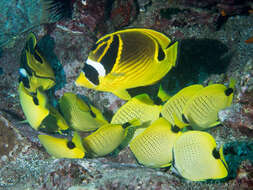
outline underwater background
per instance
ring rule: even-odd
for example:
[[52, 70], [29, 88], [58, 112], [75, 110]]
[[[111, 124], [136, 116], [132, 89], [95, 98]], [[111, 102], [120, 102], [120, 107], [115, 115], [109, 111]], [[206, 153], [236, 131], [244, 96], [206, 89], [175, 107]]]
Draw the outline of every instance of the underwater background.
[[[249, 0], [127, 0], [73, 0], [55, 9], [45, 10], [43, 0], [1, 0], [0, 5], [0, 138], [0, 189], [66, 189], [70, 190], [85, 189], [231, 189], [253, 189], [253, 54], [253, 2]], [[220, 83], [228, 85], [231, 78], [235, 79], [236, 83], [234, 97], [232, 105], [218, 114], [222, 125], [207, 130], [215, 139], [218, 145], [225, 144], [223, 149], [234, 153], [229, 156], [231, 175], [229, 179], [225, 181], [190, 182], [165, 169], [152, 169], [138, 165], [134, 157], [128, 148], [121, 151], [117, 157], [107, 157], [88, 159], [54, 159], [47, 153], [38, 140], [36, 132], [27, 124], [20, 122], [25, 119], [19, 100], [18, 91], [20, 56], [29, 33], [33, 32], [39, 40], [38, 45], [43, 54], [53, 67], [56, 77], [56, 86], [48, 92], [52, 105], [56, 105], [56, 100], [60, 98], [64, 92], [72, 92], [84, 96], [110, 120], [112, 116], [125, 102], [112, 94], [79, 87], [75, 86], [75, 81], [82, 69], [89, 52], [97, 39], [108, 33], [127, 28], [133, 27], [154, 29], [166, 35], [174, 42], [180, 42], [177, 64], [161, 82], [171, 96], [186, 86], [198, 83], [205, 85], [212, 83]], [[156, 87], [151, 86], [147, 91], [151, 91]]]

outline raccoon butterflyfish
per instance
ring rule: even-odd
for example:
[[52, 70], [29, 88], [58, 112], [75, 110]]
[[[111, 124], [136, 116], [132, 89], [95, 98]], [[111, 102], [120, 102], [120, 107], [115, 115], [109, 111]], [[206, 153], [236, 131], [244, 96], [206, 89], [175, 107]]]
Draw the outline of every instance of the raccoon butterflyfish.
[[76, 130], [83, 131], [92, 131], [100, 127], [105, 124], [109, 124], [108, 123], [100, 111], [93, 106], [86, 103], [80, 98], [75, 94], [71, 93], [65, 93], [61, 98], [59, 102], [59, 104], [60, 110], [64, 117], [67, 121], [69, 123], [70, 127]]
[[56, 158], [84, 158], [86, 152], [82, 144], [82, 142], [81, 138], [77, 132], [74, 132], [74, 134], [72, 140], [68, 140], [67, 138], [59, 138], [47, 135], [38, 135], [38, 137], [40, 141], [48, 153], [52, 156]]
[[40, 53], [36, 45], [37, 43], [35, 35], [32, 33], [29, 34], [26, 44], [21, 54], [21, 58], [19, 71], [20, 75], [20, 81], [23, 81], [23, 83], [27, 90], [31, 92], [35, 92], [37, 88], [41, 88], [42, 90], [46, 90], [50, 88], [55, 85], [55, 76], [53, 71], [50, 65]]
[[98, 40], [92, 51], [90, 53], [83, 69], [76, 81], [77, 86], [78, 85], [97, 90], [111, 92], [113, 93], [122, 99], [129, 100], [131, 97], [127, 91], [127, 89], [154, 84], [164, 77], [176, 63], [178, 42], [171, 44], [171, 40], [163, 34], [150, 29], [133, 28], [135, 29], [127, 29], [108, 34]]
[[154, 122], [147, 128], [146, 128], [144, 132], [139, 135], [130, 142], [130, 150], [132, 151], [139, 163], [149, 167], [158, 168], [167, 167], [171, 165], [172, 161], [172, 147], [176, 140], [181, 134], [181, 132], [179, 128], [170, 124], [165, 118], [160, 118]]
[[[192, 85], [182, 89], [177, 94], [172, 97], [164, 104], [162, 109], [161, 111], [161, 115], [166, 119], [173, 125], [175, 125], [174, 116], [176, 116], [179, 120], [179, 121], [183, 123], [182, 115], [183, 109], [189, 99], [200, 90], [204, 87], [201, 85], [195, 84], [197, 85]], [[178, 125], [178, 127], [183, 127], [189, 125], [187, 124], [183, 125]]]
[[192, 96], [186, 104], [183, 110], [183, 114], [182, 117], [185, 123], [190, 123], [188, 124], [194, 128], [192, 129], [198, 129], [203, 130], [211, 127], [216, 126], [221, 123], [218, 120], [218, 112], [223, 109], [231, 105], [233, 96], [233, 88], [231, 87], [226, 87], [225, 85], [221, 84], [213, 84], [206, 87], [199, 91], [193, 96]]
[[[132, 127], [138, 126], [142, 123], [138, 120], [133, 120], [130, 122], [128, 122], [122, 125], [118, 124], [106, 124], [101, 127], [95, 131], [95, 132], [88, 136], [84, 138], [83, 139], [83, 144], [88, 153], [93, 157], [96, 157], [108, 155], [108, 154], [113, 152], [116, 148], [120, 146], [123, 141], [124, 141], [128, 134], [128, 129]], [[126, 140], [129, 141], [129, 139]], [[123, 145], [126, 146], [128, 145]]]
[[23, 82], [21, 81], [19, 84], [19, 88], [18, 88], [20, 103], [25, 116], [27, 121], [30, 125], [33, 128], [37, 130], [40, 126], [42, 122], [49, 114], [49, 110], [47, 107], [47, 96], [39, 89], [37, 89], [35, 94], [33, 95], [28, 92], [24, 86]]
[[221, 147], [219, 151], [217, 149], [215, 140], [209, 133], [200, 131], [189, 131], [182, 134], [176, 141], [173, 147], [173, 166], [180, 175], [185, 178], [192, 181], [201, 181], [209, 179], [218, 179], [225, 178], [228, 174], [228, 170], [226, 162], [223, 155], [223, 150]]

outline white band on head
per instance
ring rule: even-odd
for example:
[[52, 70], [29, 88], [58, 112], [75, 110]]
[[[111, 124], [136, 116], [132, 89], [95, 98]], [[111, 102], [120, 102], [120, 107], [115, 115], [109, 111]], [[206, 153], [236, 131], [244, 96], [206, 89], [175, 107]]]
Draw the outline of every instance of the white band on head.
[[106, 74], [106, 72], [102, 64], [99, 62], [94, 61], [88, 58], [86, 62], [86, 63], [90, 65], [94, 68], [96, 69], [96, 70], [99, 74], [99, 76], [103, 76], [103, 78]]

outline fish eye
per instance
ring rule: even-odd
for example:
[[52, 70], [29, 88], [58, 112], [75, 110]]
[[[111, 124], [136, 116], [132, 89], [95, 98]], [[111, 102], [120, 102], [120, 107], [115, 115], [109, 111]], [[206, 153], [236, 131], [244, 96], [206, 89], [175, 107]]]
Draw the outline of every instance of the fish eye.
[[82, 70], [89, 81], [93, 83], [95, 85], [99, 85], [99, 77], [98, 79], [99, 74], [97, 70], [95, 68], [88, 64], [85, 64], [84, 68]]
[[43, 61], [42, 60], [36, 51], [34, 51], [34, 55], [33, 53], [35, 59], [42, 64], [43, 64]]
[[38, 101], [37, 97], [33, 97], [33, 101], [35, 105], [39, 105], [39, 99]]
[[231, 88], [229, 88], [225, 90], [225, 95], [228, 96], [233, 93], [233, 89]]
[[67, 143], [67, 147], [70, 149], [72, 149], [76, 147], [74, 143], [72, 141], [68, 141]]
[[214, 147], [212, 154], [215, 159], [220, 159], [220, 155], [219, 151], [215, 148]]

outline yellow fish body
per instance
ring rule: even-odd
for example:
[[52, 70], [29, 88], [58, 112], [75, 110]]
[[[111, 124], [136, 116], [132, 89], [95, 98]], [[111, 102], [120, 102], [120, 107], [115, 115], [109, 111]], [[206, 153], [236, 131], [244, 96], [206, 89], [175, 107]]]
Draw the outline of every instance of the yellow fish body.
[[132, 98], [126, 90], [132, 88], [153, 84], [163, 78], [175, 64], [177, 55], [177, 48], [178, 44], [177, 42], [171, 45], [170, 39], [161, 33], [150, 29], [138, 29], [128, 29], [119, 31], [106, 35], [98, 40], [94, 48], [90, 53], [83, 69], [76, 81], [77, 86], [78, 85], [97, 90], [111, 92], [123, 99], [128, 100]]
[[73, 140], [69, 140], [64, 138], [57, 138], [52, 136], [46, 135], [38, 135], [39, 140], [50, 155], [56, 158], [84, 158], [86, 152], [82, 144], [82, 142], [81, 138], [76, 131], [75, 133], [74, 131], [74, 135], [72, 139]]
[[49, 110], [47, 107], [47, 98], [45, 94], [40, 90], [38, 89], [36, 90], [36, 94], [35, 96], [31, 95], [28, 91], [24, 86], [22, 80], [19, 84], [19, 88], [18, 88], [20, 103], [25, 116], [27, 120], [31, 127], [32, 127], [36, 130], [38, 130], [42, 122], [49, 114]]
[[114, 124], [123, 124], [130, 121], [134, 119], [139, 119], [142, 123], [150, 121], [151, 123], [159, 118], [160, 111], [162, 106], [155, 105], [148, 95], [146, 94], [142, 94], [136, 96], [132, 98], [126, 103], [121, 107], [119, 109], [112, 118], [111, 123]]
[[147, 94], [142, 94], [136, 96], [132, 98], [126, 103], [121, 107], [119, 109], [112, 118], [111, 123], [114, 124], [123, 124], [130, 121], [134, 119], [138, 119], [143, 123], [143, 127], [139, 128], [137, 128], [132, 139], [134, 139], [138, 134], [142, 133], [145, 129], [144, 124], [149, 125], [153, 122], [158, 119], [161, 111], [162, 106], [158, 105], [155, 105], [154, 103]]
[[227, 166], [223, 154], [222, 148], [218, 152], [216, 148], [216, 143], [213, 137], [208, 133], [200, 131], [189, 131], [182, 134], [177, 140], [174, 145], [173, 150], [173, 166], [181, 176], [192, 181], [201, 181], [209, 179], [219, 179], [224, 178], [228, 175]]
[[30, 125], [30, 126], [36, 130], [40, 130], [42, 129], [46, 132], [61, 132], [62, 130], [66, 130], [69, 128], [65, 120], [64, 119], [56, 109], [50, 105], [49, 105], [46, 94], [39, 88], [34, 95], [29, 92], [24, 86], [22, 80], [19, 84], [19, 89], [18, 89], [20, 101], [21, 106], [27, 121]]
[[50, 105], [48, 105], [49, 110], [49, 114], [42, 122], [39, 129], [44, 129], [45, 132], [57, 132], [62, 133], [60, 132], [69, 129], [69, 127], [67, 123], [63, 117], [59, 112], [59, 111], [52, 106]]
[[35, 92], [37, 88], [41, 88], [42, 90], [46, 90], [50, 88], [55, 85], [55, 76], [53, 71], [50, 65], [49, 64], [39, 52], [36, 45], [37, 43], [35, 35], [32, 32], [28, 37], [25, 47], [22, 52], [21, 57], [21, 62], [19, 71], [21, 76], [20, 79], [22, 81], [29, 92]]
[[158, 168], [167, 167], [171, 165], [172, 161], [172, 151], [173, 145], [178, 137], [181, 135], [179, 128], [176, 129], [175, 130], [167, 120], [163, 118], [160, 118], [154, 122], [142, 133], [135, 138], [130, 142], [130, 150], [132, 151], [139, 163], [149, 167]]
[[120, 145], [123, 140], [125, 136], [125, 129], [121, 126], [123, 125], [113, 124], [105, 124], [90, 135], [84, 138], [83, 139], [83, 143], [85, 148], [90, 152], [93, 157], [104, 156], [110, 153], [114, 150]]
[[62, 114], [72, 128], [76, 130], [83, 131], [92, 131], [100, 127], [105, 124], [109, 124], [108, 123], [100, 111], [91, 105], [86, 104], [83, 100], [76, 95], [72, 93], [65, 93], [61, 98], [59, 102], [59, 106]]
[[186, 104], [183, 110], [183, 113], [184, 121], [189, 123], [194, 129], [206, 129], [215, 126], [219, 124], [218, 117], [218, 112], [223, 109], [231, 105], [233, 96], [233, 89], [229, 88], [222, 84], [213, 84], [204, 88], [194, 95]]
[[[179, 120], [180, 122], [184, 122], [182, 118], [182, 115], [183, 109], [190, 98], [200, 90], [204, 87], [201, 85], [195, 84], [197, 85], [192, 85], [182, 89], [177, 94], [172, 97], [164, 104], [162, 109], [161, 111], [161, 115], [166, 119], [173, 125], [175, 125], [175, 120], [174, 116], [176, 116]], [[177, 126], [180, 127], [182, 126]]]

